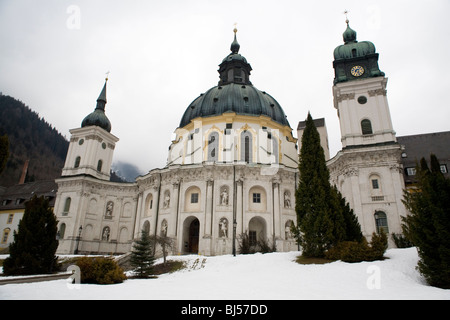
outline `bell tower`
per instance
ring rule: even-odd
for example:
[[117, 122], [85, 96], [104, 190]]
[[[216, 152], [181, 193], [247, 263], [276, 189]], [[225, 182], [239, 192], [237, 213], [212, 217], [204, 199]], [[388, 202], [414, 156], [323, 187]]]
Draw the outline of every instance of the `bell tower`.
[[[401, 233], [401, 217], [406, 215], [406, 209], [402, 203], [404, 184], [401, 160], [401, 147], [397, 142], [391, 119], [386, 92], [387, 79], [378, 67], [378, 55], [372, 42], [367, 41], [357, 42], [356, 37], [356, 32], [350, 28], [348, 20], [346, 20], [347, 27], [343, 35], [344, 43], [335, 48], [333, 65], [335, 73], [333, 89], [334, 106], [337, 110], [340, 124], [342, 148], [327, 164], [330, 171], [330, 180], [338, 188], [357, 216], [364, 236], [369, 240], [374, 232]], [[389, 246], [394, 247], [393, 241], [389, 239]]]
[[337, 110], [340, 123], [342, 145], [344, 149], [361, 146], [397, 143], [391, 120], [386, 91], [387, 80], [384, 73], [380, 71], [378, 64], [378, 54], [373, 43], [369, 41], [357, 42], [356, 37], [356, 32], [350, 28], [348, 19], [346, 21], [347, 27], [343, 35], [344, 44], [337, 47], [334, 51], [334, 57], [333, 66], [335, 73], [333, 90], [334, 106]]
[[69, 176], [88, 175], [103, 180], [109, 181], [110, 177], [110, 172], [115, 144], [119, 139], [110, 133], [111, 129], [111, 124], [105, 113], [107, 77], [103, 88], [97, 100], [97, 104], [95, 110], [84, 118], [80, 128], [70, 129], [71, 137], [65, 164], [62, 170], [62, 177]]

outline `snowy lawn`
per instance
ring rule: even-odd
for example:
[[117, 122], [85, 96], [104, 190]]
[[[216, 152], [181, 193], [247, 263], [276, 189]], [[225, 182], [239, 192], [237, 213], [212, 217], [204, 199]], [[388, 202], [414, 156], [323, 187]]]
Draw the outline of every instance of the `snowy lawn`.
[[390, 249], [384, 254], [388, 259], [383, 261], [356, 263], [352, 264], [339, 261], [321, 265], [300, 265], [294, 261], [300, 252], [260, 254], [248, 255], [207, 257], [194, 255], [169, 257], [170, 259], [183, 260], [188, 264], [186, 269], [170, 274], [164, 274], [155, 279], [128, 279], [123, 284], [109, 285], [98, 285], [82, 284], [78, 286], [68, 285], [67, 280], [60, 280], [23, 284], [10, 284], [0, 286], [0, 300], [11, 299], [152, 299], [177, 300], [262, 300], [317, 299], [439, 299], [450, 300], [450, 291], [428, 286], [415, 269], [418, 259], [416, 248]]

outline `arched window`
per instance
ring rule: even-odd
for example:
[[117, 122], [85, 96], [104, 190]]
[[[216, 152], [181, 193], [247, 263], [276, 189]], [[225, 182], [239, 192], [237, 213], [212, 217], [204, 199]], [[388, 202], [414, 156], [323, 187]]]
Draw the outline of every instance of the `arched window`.
[[66, 198], [64, 206], [63, 215], [67, 215], [70, 209], [71, 203], [71, 198], [69, 197], [67, 198]]
[[60, 226], [58, 233], [59, 240], [60, 239], [64, 239], [66, 227], [66, 224], [64, 223], [63, 222]]
[[101, 172], [102, 168], [102, 164], [103, 164], [102, 160], [98, 160], [97, 169], [97, 171]]
[[213, 132], [209, 135], [208, 142], [208, 157], [207, 161], [217, 161], [218, 159], [218, 148], [219, 136], [217, 132]]
[[252, 134], [248, 130], [244, 130], [241, 134], [241, 161], [245, 161], [247, 163], [251, 163], [253, 159], [252, 158]]
[[75, 160], [74, 167], [74, 168], [78, 168], [80, 165], [81, 157], [79, 156], [77, 156]]
[[374, 215], [376, 226], [377, 232], [378, 234], [382, 231], [387, 234], [389, 233], [387, 217], [385, 212], [381, 211], [376, 211]]
[[371, 121], [367, 119], [365, 119], [361, 121], [361, 127], [363, 136], [364, 135], [373, 134], [372, 128]]

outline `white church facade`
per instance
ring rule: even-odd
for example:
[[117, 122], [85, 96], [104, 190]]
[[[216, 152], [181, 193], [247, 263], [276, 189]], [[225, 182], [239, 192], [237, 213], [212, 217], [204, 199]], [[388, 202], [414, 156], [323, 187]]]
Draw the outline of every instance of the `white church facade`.
[[[161, 169], [154, 169], [130, 183], [118, 183], [109, 181], [114, 149], [119, 139], [111, 133], [111, 124], [105, 114], [106, 96], [106, 81], [93, 112], [85, 117], [80, 128], [72, 129], [69, 149], [61, 177], [57, 179], [58, 189], [54, 210], [59, 222], [59, 245], [57, 253], [124, 253], [131, 251], [133, 240], [139, 237], [142, 229], [152, 235], [165, 235], [173, 240], [172, 254], [198, 253], [204, 255], [230, 254], [237, 251], [237, 240], [244, 232], [253, 243], [263, 240], [275, 246], [277, 251], [298, 250], [297, 245], [290, 232], [290, 225], [296, 224], [295, 193], [298, 177], [298, 140], [293, 136], [292, 129], [282, 108], [272, 96], [254, 87], [250, 80], [251, 66], [240, 53], [235, 31], [235, 36], [230, 53], [219, 66], [219, 83], [195, 99], [185, 111], [169, 148], [167, 165]], [[395, 138], [386, 97], [386, 79], [377, 64], [378, 55], [370, 42], [356, 42], [356, 32], [347, 27], [344, 37], [344, 45], [336, 48], [334, 65], [336, 76], [333, 88], [334, 100], [341, 125], [343, 149], [328, 162], [332, 184], [336, 184], [357, 215], [365, 236], [384, 230], [400, 234], [400, 216], [407, 214], [401, 202], [404, 187], [400, 158], [400, 147]], [[328, 151], [326, 129], [322, 129], [321, 145]]]

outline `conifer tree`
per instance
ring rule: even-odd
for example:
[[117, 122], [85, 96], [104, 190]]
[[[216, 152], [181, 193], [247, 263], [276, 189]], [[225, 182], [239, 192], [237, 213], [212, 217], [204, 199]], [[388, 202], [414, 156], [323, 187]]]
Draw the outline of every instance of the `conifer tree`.
[[[342, 221], [339, 221], [343, 224], [343, 233], [340, 235], [336, 234], [335, 241], [351, 241], [360, 242], [363, 238], [361, 227], [356, 216], [345, 199], [342, 195], [338, 190], [336, 186], [332, 186], [331, 192], [333, 197], [333, 202], [332, 206], [335, 211], [335, 216], [341, 217]], [[337, 233], [338, 229], [342, 229], [335, 227], [335, 233]]]
[[304, 256], [321, 257], [324, 253], [332, 244], [333, 222], [330, 217], [330, 208], [329, 203], [331, 187], [329, 181], [329, 172], [326, 166], [324, 152], [320, 144], [320, 137], [309, 112], [302, 138], [302, 145], [299, 158], [299, 168], [300, 174], [298, 187], [296, 191], [296, 205], [298, 233], [298, 237], [299, 243], [302, 247]]
[[430, 157], [431, 163], [431, 171], [423, 157], [416, 169], [416, 176], [418, 180], [416, 191], [405, 191], [404, 196], [404, 204], [411, 214], [403, 218], [403, 231], [407, 239], [409, 240], [417, 247], [419, 255], [418, 270], [425, 278], [430, 285], [448, 289], [450, 286], [450, 180], [445, 178], [441, 172], [439, 164], [436, 156], [432, 154]]
[[320, 144], [320, 136], [309, 112], [302, 138], [302, 145], [299, 157], [299, 183], [296, 194], [297, 230], [293, 230], [299, 243], [302, 247], [304, 256], [315, 257], [323, 257], [326, 251], [341, 241], [360, 241], [362, 237], [361, 229], [356, 217], [345, 200], [335, 186], [331, 186], [329, 179], [329, 173], [326, 163], [323, 149]]
[[14, 240], [10, 247], [10, 256], [4, 261], [3, 272], [8, 275], [23, 275], [49, 273], [55, 271], [57, 264], [57, 258], [55, 255], [58, 245], [58, 240], [56, 240], [57, 230], [57, 222], [56, 217], [49, 205], [49, 201], [43, 197], [37, 197], [36, 194], [33, 198], [25, 203], [25, 211], [23, 216], [19, 223], [18, 231], [14, 233]]
[[148, 233], [142, 230], [140, 239], [135, 242], [131, 255], [130, 263], [139, 278], [146, 278], [153, 274], [153, 266], [155, 259], [151, 248], [152, 244], [151, 238]]
[[7, 161], [9, 156], [9, 140], [7, 134], [0, 136], [0, 174], [2, 173], [6, 166]]

